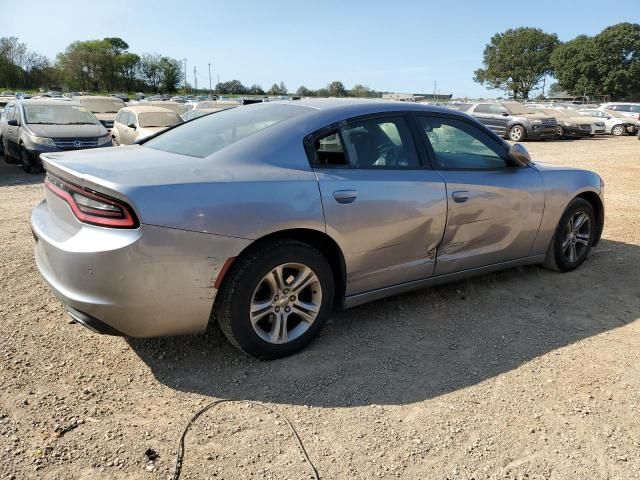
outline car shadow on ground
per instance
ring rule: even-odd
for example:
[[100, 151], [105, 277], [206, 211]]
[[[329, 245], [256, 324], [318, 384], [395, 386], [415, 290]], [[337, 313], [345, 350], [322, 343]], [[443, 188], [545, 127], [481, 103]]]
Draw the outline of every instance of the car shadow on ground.
[[640, 246], [604, 240], [585, 264], [574, 272], [563, 274], [548, 271], [536, 266], [519, 268], [399, 296], [335, 314], [319, 338], [301, 353], [282, 360], [263, 362], [250, 358], [231, 347], [216, 327], [211, 326], [205, 335], [156, 339], [128, 339], [129, 344], [161, 383], [177, 390], [221, 398], [254, 400], [288, 404], [336, 407], [376, 404], [397, 405], [420, 401], [473, 385], [516, 368], [539, 356], [635, 321], [640, 315], [639, 285], [629, 283], [630, 273], [640, 268]]
[[34, 174], [29, 174], [24, 171], [20, 165], [10, 164], [5, 163], [0, 156], [0, 187], [19, 185], [29, 185], [42, 183], [44, 178], [44, 173]]

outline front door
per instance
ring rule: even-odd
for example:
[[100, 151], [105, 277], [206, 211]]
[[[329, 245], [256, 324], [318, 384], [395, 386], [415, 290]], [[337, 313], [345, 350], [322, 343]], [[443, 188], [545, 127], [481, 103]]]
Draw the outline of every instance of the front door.
[[508, 121], [507, 117], [502, 115], [503, 111], [506, 112], [506, 109], [496, 104], [490, 104], [478, 104], [474, 109], [472, 114], [475, 118], [498, 134], [503, 136], [506, 132]]
[[434, 274], [439, 275], [462, 271], [528, 257], [539, 229], [544, 208], [545, 192], [542, 177], [536, 168], [512, 166], [507, 158], [505, 146], [471, 122], [449, 117], [418, 116], [419, 129], [428, 145], [435, 163], [434, 167], [446, 182], [448, 206], [447, 223], [443, 239], [437, 253], [437, 260]]
[[7, 123], [5, 132], [6, 132], [6, 148], [10, 155], [16, 158], [19, 158], [19, 150], [18, 146], [19, 132], [18, 133], [19, 127], [10, 125], [8, 123], [11, 120], [19, 120], [19, 116], [15, 105], [8, 105], [7, 108], [6, 119]]
[[313, 165], [318, 178], [328, 233], [339, 242], [344, 254], [348, 274], [346, 296], [432, 276], [435, 264], [436, 247], [442, 239], [446, 217], [446, 194], [443, 180], [435, 171], [424, 168], [418, 156], [406, 117], [399, 115], [388, 115], [355, 120], [338, 128], [324, 132], [312, 139]]

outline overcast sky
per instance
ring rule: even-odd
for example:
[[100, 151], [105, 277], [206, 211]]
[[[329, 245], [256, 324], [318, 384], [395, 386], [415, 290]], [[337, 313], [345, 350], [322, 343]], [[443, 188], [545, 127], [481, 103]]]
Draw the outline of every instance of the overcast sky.
[[473, 71], [481, 66], [483, 48], [494, 33], [521, 26], [537, 27], [558, 34], [561, 40], [568, 40], [580, 34], [594, 35], [609, 25], [625, 21], [640, 22], [640, 0], [605, 0], [510, 2], [485, 0], [419, 1], [336, 0], [302, 1], [220, 1], [110, 0], [102, 2], [66, 0], [62, 2], [27, 0], [2, 2], [2, 36], [17, 36], [31, 48], [52, 58], [73, 41], [117, 36], [123, 38], [135, 53], [157, 52], [180, 59], [187, 58], [189, 82], [193, 83], [193, 66], [198, 68], [198, 86], [208, 86], [207, 64], [211, 61], [213, 82], [237, 79], [246, 84], [258, 83], [265, 89], [283, 80], [291, 92], [301, 85], [316, 89], [339, 79], [349, 88], [358, 82], [378, 90], [405, 92], [433, 92], [436, 81], [438, 91], [459, 96], [499, 96], [501, 92], [488, 90], [472, 81]]

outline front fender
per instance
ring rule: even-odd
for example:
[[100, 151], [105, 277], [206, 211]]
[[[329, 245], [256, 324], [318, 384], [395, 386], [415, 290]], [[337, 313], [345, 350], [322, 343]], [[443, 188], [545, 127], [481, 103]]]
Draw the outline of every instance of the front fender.
[[539, 170], [542, 176], [545, 187], [545, 207], [539, 231], [530, 255], [540, 255], [546, 253], [561, 217], [568, 205], [575, 198], [581, 196], [587, 197], [592, 196], [597, 197], [602, 207], [599, 217], [599, 227], [594, 245], [599, 240], [604, 222], [604, 199], [602, 181], [598, 175], [591, 171], [549, 166], [536, 164], [535, 168]]

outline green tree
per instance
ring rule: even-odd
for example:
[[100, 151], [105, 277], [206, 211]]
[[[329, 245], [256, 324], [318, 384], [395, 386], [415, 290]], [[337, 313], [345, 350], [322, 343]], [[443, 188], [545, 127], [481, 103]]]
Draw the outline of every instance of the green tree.
[[339, 81], [332, 81], [327, 87], [328, 92], [329, 96], [336, 97], [342, 97], [347, 96], [347, 91], [343, 83]]
[[602, 84], [598, 67], [598, 57], [593, 38], [582, 35], [572, 40], [557, 46], [550, 57], [555, 76], [561, 89], [575, 95], [592, 94], [600, 94], [602, 90]]
[[527, 99], [530, 92], [538, 86], [543, 77], [551, 72], [550, 55], [558, 44], [557, 34], [548, 34], [539, 29], [526, 27], [521, 27], [516, 29], [510, 29], [502, 33], [495, 34], [485, 47], [483, 55], [483, 67], [474, 72], [474, 81], [493, 89], [500, 89], [513, 92], [515, 98], [520, 97]]
[[606, 28], [600, 33], [594, 37], [594, 44], [597, 57], [597, 67], [602, 85], [602, 92], [617, 98], [625, 97], [632, 98], [640, 96], [640, 24], [620, 23]]
[[140, 71], [140, 64], [141, 60], [139, 55], [127, 51], [118, 57], [117, 66], [126, 91], [133, 91], [136, 85], [136, 81]]
[[296, 94], [298, 96], [304, 97], [311, 96], [315, 93], [313, 91], [304, 86], [301, 86], [297, 89]]
[[367, 86], [359, 84], [357, 84], [350, 90], [350, 95], [354, 97], [371, 97], [375, 95], [375, 93]]
[[142, 77], [157, 94], [162, 77], [162, 71], [160, 63], [162, 56], [156, 53], [145, 53], [140, 58], [140, 72]]
[[246, 93], [253, 95], [264, 95], [265, 93], [261, 86], [257, 84], [253, 84], [248, 88], [246, 89]]
[[163, 88], [166, 92], [172, 93], [176, 91], [183, 77], [182, 64], [179, 60], [168, 57], [161, 57], [159, 62], [160, 74], [160, 81]]

